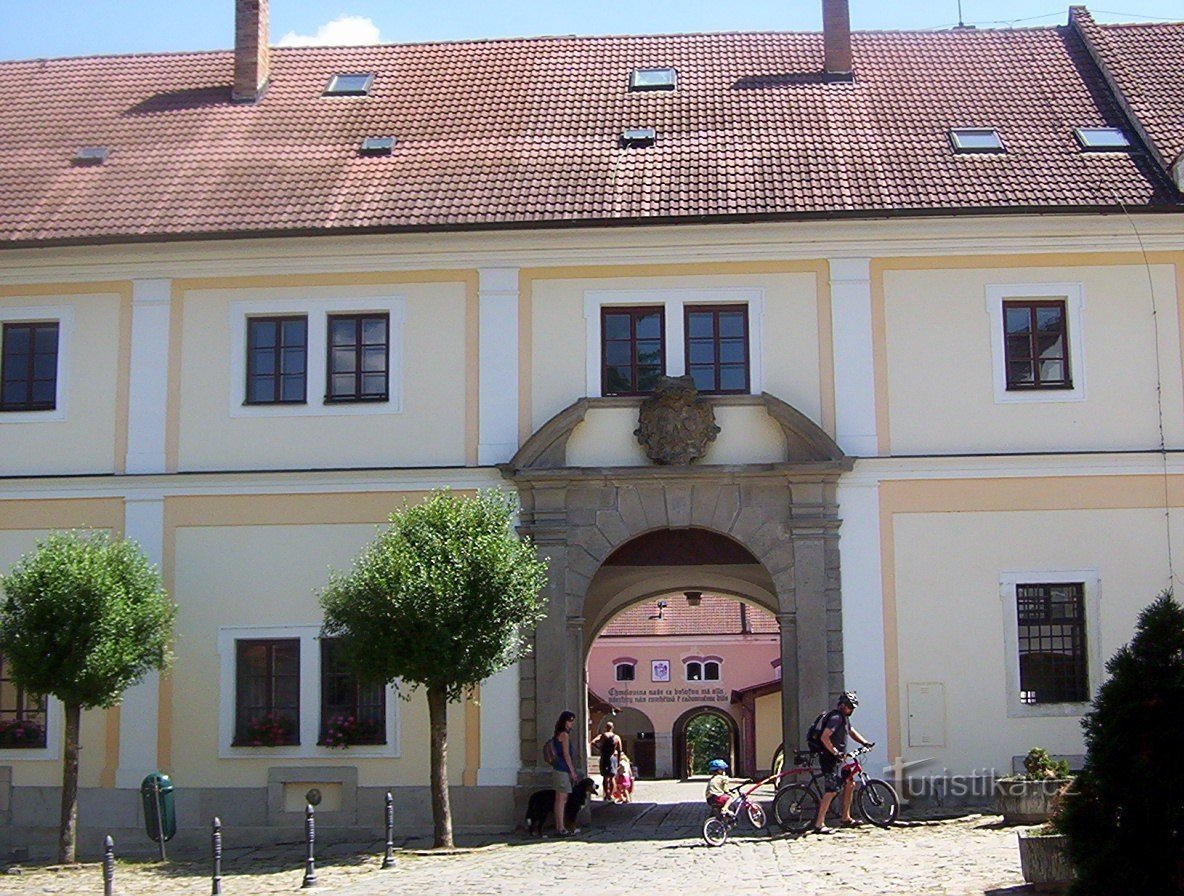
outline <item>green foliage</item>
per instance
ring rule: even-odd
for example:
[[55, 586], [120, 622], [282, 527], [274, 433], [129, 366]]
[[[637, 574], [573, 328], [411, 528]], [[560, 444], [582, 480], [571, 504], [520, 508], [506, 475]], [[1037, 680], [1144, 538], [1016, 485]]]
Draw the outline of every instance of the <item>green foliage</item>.
[[65, 703], [88, 709], [118, 705], [124, 691], [152, 670], [165, 669], [171, 660], [169, 641], [175, 608], [162, 589], [159, 575], [135, 543], [125, 540], [113, 541], [104, 533], [54, 532], [0, 580], [6, 598], [0, 610], [0, 651], [10, 664], [14, 681], [31, 692], [56, 696]]
[[710, 761], [719, 757], [730, 763], [731, 743], [729, 730], [725, 722], [717, 716], [706, 713], [689, 720], [686, 727], [687, 742], [692, 758], [691, 774], [704, 774], [708, 771], [707, 766]]
[[1184, 609], [1167, 591], [1141, 613], [1132, 642], [1120, 649], [1107, 663], [1108, 678], [1083, 721], [1087, 753], [1085, 765], [1054, 823], [1068, 837], [1068, 852], [1078, 874], [1074, 893], [1091, 894], [1184, 892], [1184, 769], [1177, 750], [1184, 739]]
[[389, 524], [357, 558], [349, 574], [334, 573], [321, 595], [325, 634], [337, 638], [362, 679], [388, 682], [397, 678], [410, 686], [438, 687], [452, 702], [488, 676], [528, 653], [530, 635], [546, 611], [541, 593], [546, 581], [546, 565], [536, 558], [533, 548], [516, 536], [511, 527], [515, 504], [510, 496], [488, 491], [468, 499], [441, 489], [424, 502], [391, 515]]
[[1053, 779], [1062, 779], [1070, 777], [1070, 767], [1066, 760], [1054, 761], [1046, 750], [1037, 746], [1030, 750], [1023, 761], [1025, 772], [1024, 779], [1034, 781]]

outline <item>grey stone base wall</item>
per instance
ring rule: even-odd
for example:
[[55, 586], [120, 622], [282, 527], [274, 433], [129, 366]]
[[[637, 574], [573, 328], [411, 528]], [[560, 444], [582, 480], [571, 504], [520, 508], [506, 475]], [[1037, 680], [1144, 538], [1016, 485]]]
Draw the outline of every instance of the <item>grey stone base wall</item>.
[[995, 779], [994, 775], [975, 775], [914, 778], [909, 778], [892, 782], [902, 802], [902, 814], [917, 811], [930, 811], [944, 809], [973, 809], [994, 811], [993, 787]]
[[[224, 848], [300, 843], [304, 840], [304, 813], [283, 811], [283, 804], [276, 801], [274, 780], [270, 786], [251, 788], [177, 788], [175, 794], [178, 832], [167, 848], [178, 853], [208, 853], [212, 819], [216, 816], [222, 821]], [[104, 836], [113, 836], [120, 856], [156, 855], [157, 847], [146, 834], [139, 791], [90, 788], [79, 790], [78, 858], [93, 859], [101, 857]], [[10, 792], [10, 812], [0, 817], [0, 864], [15, 850], [26, 849], [31, 859], [52, 858], [56, 853], [60, 807], [60, 787], [13, 787]], [[380, 840], [384, 837], [386, 788], [353, 787], [340, 812], [326, 812], [317, 819], [317, 844]], [[514, 787], [453, 787], [449, 792], [455, 833], [512, 831], [518, 822]], [[390, 787], [394, 803], [396, 841], [432, 835], [430, 791], [427, 787]], [[308, 769], [304, 769], [300, 779], [309, 780]]]

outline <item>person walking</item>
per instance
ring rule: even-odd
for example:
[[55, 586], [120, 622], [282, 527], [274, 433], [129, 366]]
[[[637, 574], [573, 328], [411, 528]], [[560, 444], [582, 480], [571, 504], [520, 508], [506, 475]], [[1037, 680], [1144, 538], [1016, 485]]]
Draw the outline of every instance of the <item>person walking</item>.
[[604, 801], [609, 802], [613, 800], [615, 795], [615, 780], [622, 752], [622, 740], [614, 731], [614, 724], [611, 720], [605, 723], [605, 730], [596, 740], [596, 744], [599, 754], [599, 771], [602, 777], [603, 795]]
[[564, 812], [567, 801], [577, 780], [577, 775], [571, 752], [571, 730], [575, 720], [575, 714], [570, 711], [563, 711], [556, 721], [551, 745], [552, 763], [552, 784], [555, 791], [554, 815], [557, 835], [563, 837], [579, 832], [577, 828], [566, 828]]
[[825, 778], [825, 792], [821, 801], [812, 831], [819, 834], [829, 834], [833, 831], [825, 825], [826, 814], [838, 791], [842, 788], [840, 823], [842, 827], [855, 827], [862, 823], [851, 816], [851, 807], [855, 781], [850, 776], [840, 782], [839, 775], [842, 757], [846, 749], [848, 734], [861, 745], [870, 746], [875, 745], [863, 737], [851, 726], [849, 720], [859, 702], [856, 692], [844, 692], [840, 697], [836, 708], [825, 717], [819, 739], [823, 748], [820, 754], [820, 765]]

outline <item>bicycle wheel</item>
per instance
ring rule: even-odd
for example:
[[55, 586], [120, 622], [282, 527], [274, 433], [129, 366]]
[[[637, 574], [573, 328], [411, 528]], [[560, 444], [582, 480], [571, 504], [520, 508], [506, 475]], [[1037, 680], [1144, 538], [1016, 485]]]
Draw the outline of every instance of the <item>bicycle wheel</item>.
[[793, 784], [779, 790], [774, 798], [772, 807], [774, 820], [785, 831], [795, 834], [802, 834], [815, 823], [818, 807], [818, 798], [812, 789], [803, 784]]
[[752, 801], [747, 804], [747, 818], [754, 828], [758, 830], [765, 828], [767, 821], [765, 810], [759, 803]]
[[703, 824], [702, 833], [703, 838], [709, 846], [718, 847], [723, 845], [727, 838], [730, 826], [722, 819], [713, 815], [707, 818]]
[[867, 821], [879, 827], [886, 828], [895, 822], [899, 814], [899, 798], [892, 786], [885, 781], [878, 779], [870, 779], [858, 791], [858, 807], [860, 812]]

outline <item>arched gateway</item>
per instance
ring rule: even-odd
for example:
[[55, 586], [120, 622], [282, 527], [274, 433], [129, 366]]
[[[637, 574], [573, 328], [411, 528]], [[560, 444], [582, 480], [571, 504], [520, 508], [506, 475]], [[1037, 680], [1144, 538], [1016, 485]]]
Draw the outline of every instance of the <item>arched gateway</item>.
[[[641, 398], [587, 398], [577, 401], [541, 427], [502, 470], [519, 491], [522, 508], [520, 532], [532, 538], [540, 555], [548, 561], [548, 614], [537, 629], [533, 654], [521, 662], [521, 786], [542, 784], [539, 746], [562, 709], [573, 708], [582, 722], [587, 719], [585, 661], [593, 636], [615, 612], [644, 594], [665, 587], [702, 587], [747, 597], [775, 612], [781, 628], [782, 726], [785, 743], [797, 743], [802, 712], [827, 703], [841, 689], [843, 672], [836, 483], [852, 464], [828, 435], [801, 413], [768, 393], [758, 396], [725, 396], [697, 399], [720, 411], [722, 434], [702, 463], [654, 464], [631, 444]], [[748, 567], [693, 568], [674, 557], [668, 565], [645, 567], [645, 574], [605, 574], [605, 561], [627, 542], [664, 530], [702, 530], [731, 539], [756, 561]], [[758, 438], [728, 438], [731, 430], [757, 434]]]

